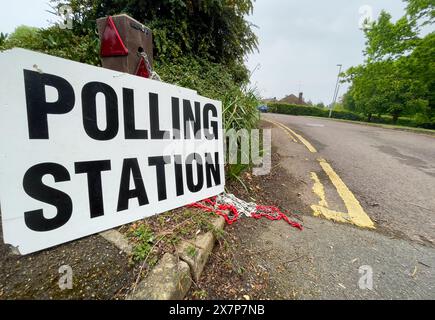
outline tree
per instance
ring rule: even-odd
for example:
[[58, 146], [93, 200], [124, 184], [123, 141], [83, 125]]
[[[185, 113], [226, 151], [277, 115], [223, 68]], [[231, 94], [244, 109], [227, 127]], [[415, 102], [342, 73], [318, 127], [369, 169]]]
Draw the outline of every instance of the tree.
[[420, 34], [420, 26], [425, 23], [433, 23], [433, 1], [417, 0], [407, 0], [407, 14], [395, 22], [391, 22], [391, 15], [384, 11], [380, 15], [378, 19], [371, 27], [364, 30], [366, 38], [365, 60], [364, 64], [349, 69], [346, 73], [346, 80], [351, 83], [349, 90], [345, 96], [344, 107], [365, 114], [370, 122], [373, 113], [381, 114], [388, 113], [392, 116], [394, 124], [401, 115], [425, 114], [429, 119], [434, 113], [435, 67], [434, 63], [435, 49], [435, 32], [430, 33], [421, 39]]
[[362, 113], [367, 117], [367, 121], [371, 120], [373, 114], [382, 114], [389, 113], [393, 118], [393, 123], [396, 123], [400, 115], [412, 115], [418, 112], [424, 112], [428, 102], [424, 98], [427, 89], [420, 79], [412, 77], [408, 64], [409, 60], [407, 57], [394, 61], [389, 60], [370, 63], [365, 65], [349, 69], [348, 75], [351, 79], [352, 84], [349, 91], [345, 96], [344, 106], [350, 110], [354, 107], [354, 111]]
[[[225, 64], [237, 82], [248, 82], [248, 73], [243, 60], [246, 54], [256, 50], [258, 42], [256, 37], [252, 30], [252, 25], [244, 18], [253, 11], [253, 4], [251, 0], [126, 0], [111, 1], [107, 0], [71, 0], [69, 4], [72, 8], [74, 13], [74, 31], [79, 34], [93, 32], [97, 18], [120, 13], [126, 13], [152, 29], [154, 38], [154, 53], [157, 60], [170, 61], [188, 55], [207, 60], [211, 62]], [[55, 6], [63, 4], [63, 0], [52, 0]]]
[[[22, 46], [22, 44], [36, 42], [38, 41], [38, 28], [22, 25], [15, 28], [14, 32], [9, 35], [7, 39], [9, 43], [10, 42], [14, 44], [14, 46]], [[3, 42], [5, 42], [7, 38], [5, 38]]]
[[[380, 74], [378, 72], [379, 67], [372, 64], [371, 65], [354, 67], [348, 70], [348, 77], [352, 79], [352, 84], [349, 91], [345, 96], [351, 96], [354, 103], [353, 107], [355, 111], [363, 114], [367, 117], [367, 121], [371, 122], [372, 115], [376, 113], [383, 113], [380, 109], [385, 107], [386, 98], [382, 96], [380, 91], [381, 85], [380, 81], [381, 77], [375, 77]], [[350, 107], [347, 103], [343, 106]]]
[[435, 17], [435, 2], [432, 0], [407, 0], [407, 6], [406, 8], [408, 16], [413, 20], [417, 22], [420, 21], [422, 26], [434, 23]]
[[370, 28], [364, 29], [366, 39], [366, 48], [364, 52], [368, 63], [369, 62], [391, 59], [396, 59], [413, 49], [417, 45], [418, 41], [417, 33], [415, 29], [416, 25], [415, 21], [409, 19], [405, 16], [401, 18], [395, 23], [391, 22], [391, 15], [383, 10], [378, 19]]
[[356, 108], [355, 100], [352, 94], [351, 95], [352, 89], [351, 87], [350, 90], [346, 93], [343, 95], [342, 102], [344, 109], [354, 112], [355, 111], [357, 111]]
[[422, 94], [422, 98], [427, 101], [427, 111], [428, 117], [435, 117], [435, 41], [435, 33], [433, 32], [423, 38], [419, 44], [412, 53], [407, 60], [408, 63], [407, 68], [409, 70], [410, 76], [415, 79], [419, 79], [422, 85], [425, 86], [424, 93]]

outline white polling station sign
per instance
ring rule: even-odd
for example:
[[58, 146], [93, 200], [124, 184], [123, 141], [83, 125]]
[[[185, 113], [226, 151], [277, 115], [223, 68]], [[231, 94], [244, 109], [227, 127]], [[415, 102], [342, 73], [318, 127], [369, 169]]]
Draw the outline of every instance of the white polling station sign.
[[0, 53], [0, 200], [4, 241], [18, 248], [20, 254], [26, 254], [105, 230], [197, 201], [224, 192], [224, 164], [221, 102], [199, 96], [195, 91], [160, 82], [21, 49], [13, 49]]

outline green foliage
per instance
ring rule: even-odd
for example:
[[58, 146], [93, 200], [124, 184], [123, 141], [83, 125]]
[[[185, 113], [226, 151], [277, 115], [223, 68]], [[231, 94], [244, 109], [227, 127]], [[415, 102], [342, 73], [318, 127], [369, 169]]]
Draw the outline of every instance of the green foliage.
[[391, 22], [391, 15], [384, 11], [382, 11], [377, 21], [371, 26], [373, 27], [364, 30], [367, 41], [366, 42], [366, 48], [364, 52], [369, 62], [396, 58], [401, 56], [406, 52], [412, 49], [417, 45], [418, 41], [417, 33], [415, 29], [416, 23], [405, 16], [400, 19], [395, 23]]
[[3, 45], [6, 40], [8, 36], [9, 35], [2, 32], [0, 32], [0, 47], [3, 46]]
[[142, 261], [146, 259], [150, 254], [152, 249], [152, 245], [155, 239], [154, 234], [150, 228], [147, 224], [141, 224], [140, 226], [133, 230], [129, 233], [129, 237], [135, 239], [136, 243], [133, 249], [133, 260], [138, 261]]
[[198, 299], [207, 299], [208, 295], [207, 291], [203, 290], [197, 290], [192, 293], [192, 296]]
[[431, 117], [435, 116], [435, 44], [435, 32], [432, 32], [423, 38], [410, 56], [406, 58], [407, 62], [407, 69], [411, 78], [418, 79], [420, 83], [423, 87], [423, 91], [420, 98], [427, 101], [427, 115]]
[[41, 44], [41, 40], [39, 34], [39, 29], [37, 28], [21, 25], [23, 26], [16, 27], [13, 33], [8, 36], [10, 37], [4, 37], [2, 42], [4, 46], [17, 47], [22, 47], [34, 45], [37, 46]]
[[280, 103], [268, 103], [268, 112], [295, 115], [315, 116], [322, 117], [327, 116], [328, 112], [329, 111], [325, 110], [319, 108], [288, 104]]
[[411, 117], [399, 117], [394, 123], [393, 117], [386, 115], [378, 116], [374, 116], [370, 121], [374, 123], [385, 124], [390, 124], [388, 125], [394, 124], [399, 126], [410, 127], [429, 129], [435, 129], [435, 117], [431, 119], [425, 114], [419, 113]]
[[[230, 67], [230, 71], [236, 71], [238, 67], [242, 80], [247, 81], [247, 71], [243, 63], [244, 56], [257, 48], [257, 38], [251, 28], [251, 24], [245, 20], [245, 16], [253, 12], [253, 5], [251, 0], [163, 0], [159, 1], [151, 0], [71, 0], [69, 4], [72, 8], [74, 13], [74, 30], [79, 34], [87, 33], [95, 28], [95, 22], [97, 18], [122, 13], [126, 13], [146, 25], [153, 31], [154, 43], [154, 54], [156, 59], [167, 62], [186, 56], [193, 56]], [[63, 0], [51, 0], [54, 6], [62, 4]]]
[[348, 92], [343, 95], [342, 102], [343, 108], [352, 112], [356, 112], [356, 105], [355, 100], [353, 96], [350, 92]]
[[[269, 112], [276, 113], [295, 115], [311, 116], [324, 117], [329, 117], [329, 109], [297, 105], [278, 103], [268, 103]], [[332, 118], [351, 120], [362, 120], [362, 117], [358, 114], [347, 111], [334, 110], [332, 114]]]
[[6, 39], [0, 47], [3, 50], [18, 47], [41, 52], [60, 57], [84, 63], [95, 65], [100, 65], [99, 52], [99, 41], [97, 34], [88, 34], [80, 36], [76, 35], [70, 30], [61, 29], [55, 26], [45, 29], [41, 29], [24, 26], [20, 26]]
[[250, 166], [246, 164], [238, 163], [236, 164], [231, 164], [227, 165], [226, 171], [226, 175], [228, 178], [228, 180], [233, 180], [238, 181], [243, 188], [244, 188], [246, 192], [249, 192], [248, 188], [244, 182], [240, 177], [242, 173], [250, 168]]
[[[412, 116], [416, 114], [425, 114], [425, 119], [431, 119], [435, 114], [434, 92], [435, 88], [435, 32], [430, 33], [423, 38], [419, 37], [420, 29], [419, 23], [433, 23], [434, 19], [433, 11], [434, 7], [433, 1], [419, 0], [408, 0], [407, 14], [395, 22], [391, 22], [391, 15], [383, 11], [372, 27], [364, 30], [367, 41], [365, 52], [366, 60], [364, 64], [348, 69], [345, 75], [347, 81], [351, 83], [349, 90], [343, 99], [343, 105], [346, 109], [365, 115], [367, 120], [371, 121], [373, 115], [377, 115], [390, 114], [394, 123], [398, 122], [400, 116]], [[422, 123], [421, 117], [416, 123]]]
[[406, 0], [407, 4], [407, 13], [410, 17], [412, 19], [417, 22], [420, 21], [421, 25], [425, 25], [432, 24], [435, 18], [435, 2], [432, 0]]
[[197, 252], [196, 248], [192, 245], [189, 245], [186, 249], [186, 251], [187, 255], [193, 258], [195, 258], [196, 257], [198, 252]]
[[396, 121], [401, 114], [409, 115], [424, 111], [428, 102], [423, 99], [426, 88], [424, 84], [418, 79], [414, 78], [407, 72], [409, 69], [405, 64], [409, 63], [408, 58], [402, 58], [394, 61], [384, 61], [376, 62], [355, 68], [351, 68], [348, 72], [353, 74], [352, 85], [348, 93], [354, 104], [355, 111], [365, 114], [370, 122], [371, 114], [391, 114]]
[[224, 128], [227, 129], [233, 128], [237, 130], [243, 128], [250, 129], [256, 127], [259, 117], [257, 110], [259, 99], [255, 91], [244, 85], [240, 85], [229, 68], [221, 64], [210, 62], [204, 59], [187, 56], [165, 62], [157, 61], [155, 68], [164, 81], [196, 90], [200, 94], [214, 99], [221, 100], [223, 104], [224, 122]]

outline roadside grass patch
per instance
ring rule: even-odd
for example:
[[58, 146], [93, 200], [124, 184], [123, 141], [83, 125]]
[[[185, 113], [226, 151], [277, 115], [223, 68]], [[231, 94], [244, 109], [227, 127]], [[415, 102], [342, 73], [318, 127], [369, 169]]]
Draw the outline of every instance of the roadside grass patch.
[[149, 225], [144, 223], [135, 228], [129, 228], [127, 232], [128, 238], [132, 240], [134, 243], [132, 257], [133, 261], [142, 261], [146, 259], [149, 255], [152, 248], [155, 237], [153, 232], [150, 228]]
[[196, 257], [197, 253], [197, 249], [192, 245], [190, 246], [186, 249], [186, 253], [192, 258]]
[[208, 296], [208, 295], [207, 291], [203, 290], [197, 290], [193, 292], [192, 295], [195, 299], [202, 299], [202, 300], [207, 298]]

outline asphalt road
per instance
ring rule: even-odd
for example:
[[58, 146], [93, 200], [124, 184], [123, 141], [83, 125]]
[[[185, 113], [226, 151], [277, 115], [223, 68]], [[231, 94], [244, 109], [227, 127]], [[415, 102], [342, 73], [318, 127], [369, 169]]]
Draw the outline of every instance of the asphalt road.
[[[309, 117], [278, 115], [267, 114], [264, 119], [274, 119], [298, 132], [312, 144], [317, 149], [319, 156], [327, 160], [359, 201], [365, 211], [376, 224], [387, 231], [430, 246], [434, 246], [435, 236], [435, 136], [431, 136], [414, 133]], [[340, 199], [335, 199], [336, 205], [340, 208]]]
[[[299, 181], [296, 190], [287, 190], [289, 200], [297, 192], [303, 207], [308, 208], [304, 213], [304, 231], [297, 232], [283, 223], [272, 223], [244, 235], [255, 250], [266, 250], [269, 254], [254, 257], [255, 263], [271, 272], [272, 294], [285, 299], [435, 299], [435, 245], [435, 137], [395, 130], [309, 117], [266, 114], [261, 117], [276, 123], [263, 122], [264, 126], [272, 128], [272, 144], [281, 157], [280, 166], [286, 170], [291, 180]], [[312, 205], [319, 204], [319, 195], [315, 191], [313, 177], [314, 172], [324, 189], [324, 200], [330, 209], [340, 213], [351, 211], [337, 185], [320, 164], [319, 158], [325, 159], [352, 195], [361, 206], [364, 213], [373, 221], [375, 228], [363, 228], [351, 223], [344, 223], [328, 220], [324, 217], [313, 217]], [[373, 289], [360, 288], [362, 272], [368, 266], [373, 273]], [[296, 136], [288, 134], [277, 122], [293, 130]], [[313, 147], [314, 153], [301, 141], [301, 137]], [[280, 190], [280, 198], [285, 197]], [[284, 187], [287, 181], [281, 181]]]

